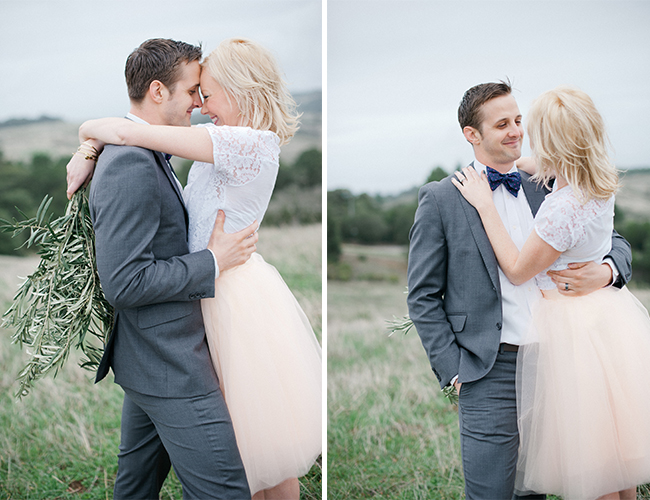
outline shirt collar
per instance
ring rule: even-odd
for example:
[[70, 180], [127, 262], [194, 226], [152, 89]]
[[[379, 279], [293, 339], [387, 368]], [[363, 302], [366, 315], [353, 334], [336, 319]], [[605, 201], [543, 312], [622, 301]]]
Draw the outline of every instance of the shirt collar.
[[[476, 171], [480, 174], [482, 172], [486, 171], [486, 166], [482, 164], [482, 163], [475, 159], [474, 162], [474, 167]], [[507, 173], [517, 172], [516, 161], [514, 165], [513, 163], [513, 166], [510, 171], [506, 172]]]
[[149, 125], [149, 123], [137, 116], [132, 113], [128, 112], [130, 113], [127, 113], [126, 118], [138, 123]]
[[[137, 116], [132, 113], [128, 112], [130, 113], [127, 113], [126, 118], [131, 120], [137, 123], [148, 125], [150, 125], [149, 123]], [[166, 155], [166, 153], [162, 153], [166, 160], [169, 161], [169, 160]], [[173, 168], [172, 171], [173, 173]]]

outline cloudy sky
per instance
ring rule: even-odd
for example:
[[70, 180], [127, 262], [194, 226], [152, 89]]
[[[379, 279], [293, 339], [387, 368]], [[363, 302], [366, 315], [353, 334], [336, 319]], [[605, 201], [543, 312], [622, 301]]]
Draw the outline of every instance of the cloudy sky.
[[124, 115], [129, 105], [123, 73], [125, 61], [131, 51], [147, 39], [157, 37], [170, 38], [203, 45], [204, 51], [209, 51], [225, 38], [241, 36], [253, 39], [270, 49], [279, 61], [292, 92], [310, 91], [322, 88], [322, 6], [319, 0], [92, 0], [0, 0], [0, 121], [18, 117], [34, 118], [45, 114], [75, 121], [100, 116]]
[[524, 118], [532, 100], [541, 93], [563, 83], [574, 85], [589, 93], [604, 117], [613, 146], [613, 155], [619, 168], [650, 166], [650, 146], [648, 120], [650, 113], [650, 2], [626, 0], [483, 0], [479, 1], [397, 0], [328, 0], [328, 55], [328, 189], [347, 188], [355, 192], [392, 194], [422, 183], [435, 165], [451, 171], [458, 163], [465, 164], [473, 159], [471, 147], [464, 141], [456, 117], [458, 103], [466, 89], [479, 83], [510, 78]]

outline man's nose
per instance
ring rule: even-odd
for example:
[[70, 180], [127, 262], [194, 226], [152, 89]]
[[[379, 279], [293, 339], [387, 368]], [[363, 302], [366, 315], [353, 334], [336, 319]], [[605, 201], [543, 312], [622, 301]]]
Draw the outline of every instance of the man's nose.
[[523, 128], [519, 125], [515, 123], [513, 123], [513, 124], [509, 126], [508, 131], [509, 136], [514, 137], [515, 137], [523, 136]]

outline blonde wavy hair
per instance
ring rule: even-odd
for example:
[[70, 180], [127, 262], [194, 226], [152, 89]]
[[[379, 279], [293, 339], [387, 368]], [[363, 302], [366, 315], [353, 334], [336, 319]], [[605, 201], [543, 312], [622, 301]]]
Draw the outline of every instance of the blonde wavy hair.
[[550, 179], [557, 174], [565, 178], [580, 201], [584, 203], [592, 199], [607, 199], [615, 193], [618, 187], [618, 172], [609, 159], [607, 148], [608, 141], [602, 117], [589, 96], [579, 89], [568, 86], [561, 86], [544, 93], [534, 101], [529, 112], [527, 127], [533, 153], [537, 161], [538, 169], [534, 179], [547, 185]]
[[241, 113], [240, 125], [259, 130], [271, 130], [279, 136], [281, 145], [288, 143], [298, 129], [300, 114], [296, 112], [297, 105], [287, 89], [279, 68], [272, 54], [262, 46], [250, 40], [239, 38], [234, 38], [222, 41], [218, 47], [211, 52], [202, 63], [202, 68], [207, 69], [229, 98], [234, 98]]

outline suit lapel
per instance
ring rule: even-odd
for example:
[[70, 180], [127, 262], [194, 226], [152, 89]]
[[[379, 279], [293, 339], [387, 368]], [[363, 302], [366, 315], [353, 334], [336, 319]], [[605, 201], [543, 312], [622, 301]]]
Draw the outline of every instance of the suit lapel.
[[[458, 190], [457, 195], [464, 212], [466, 218], [476, 244], [491, 279], [500, 297], [500, 285], [498, 273], [498, 263], [478, 213], [463, 197]], [[548, 191], [548, 190], [534, 182], [530, 181], [530, 175], [520, 171], [522, 178], [522, 187], [534, 218]], [[474, 169], [474, 162], [469, 165]]]
[[188, 223], [188, 215], [187, 210], [184, 203], [184, 200], [177, 181], [167, 161], [164, 157], [162, 153], [154, 151], [154, 155], [158, 163], [164, 171], [166, 176], [171, 184], [183, 208], [186, 224]]
[[[460, 191], [456, 190], [463, 210], [470, 229], [480, 254], [495, 288], [500, 296], [500, 285], [498, 273], [498, 263], [478, 213], [474, 207], [470, 203], [465, 200]], [[473, 161], [469, 166], [474, 168]]]
[[530, 180], [530, 175], [522, 171], [520, 171], [522, 179], [522, 187], [531, 210], [534, 217], [549, 191], [542, 186]]

